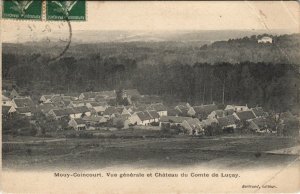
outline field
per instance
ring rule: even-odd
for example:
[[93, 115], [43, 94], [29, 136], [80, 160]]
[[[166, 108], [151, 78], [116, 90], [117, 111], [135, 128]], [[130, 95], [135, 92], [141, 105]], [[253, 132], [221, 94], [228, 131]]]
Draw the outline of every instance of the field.
[[[243, 168], [270, 167], [287, 164], [298, 159], [300, 143], [299, 138], [270, 136], [239, 136], [235, 135], [212, 137], [200, 137], [178, 136], [160, 137], [157, 135], [135, 136], [123, 136], [114, 131], [115, 136], [85, 138], [63, 138], [7, 137], [3, 137], [3, 168], [24, 170], [31, 169], [80, 169], [92, 169], [117, 166], [131, 166], [145, 168], [171, 167], [174, 168], [185, 166], [199, 165], [217, 168]], [[156, 135], [159, 132], [151, 132]]]

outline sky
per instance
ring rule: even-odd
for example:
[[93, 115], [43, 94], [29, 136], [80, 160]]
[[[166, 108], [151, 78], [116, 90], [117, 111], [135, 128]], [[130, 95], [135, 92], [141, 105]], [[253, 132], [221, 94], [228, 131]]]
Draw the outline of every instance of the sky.
[[[295, 1], [289, 1], [285, 2], [281, 1], [251, 2], [245, 1], [219, 2], [215, 1], [211, 2], [181, 2], [165, 2], [167, 1], [141, 2], [136, 1], [130, 2], [121, 2], [113, 1], [111, 2], [87, 1], [87, 21], [83, 22], [71, 22], [73, 32], [90, 30], [97, 31], [108, 31], [112, 30], [129, 31], [145, 31], [149, 32], [162, 31], [186, 31], [209, 30], [262, 30], [266, 29], [270, 31], [279, 29], [287, 31], [291, 33], [300, 33], [300, 5]], [[30, 41], [54, 37], [63, 39], [68, 37], [68, 25], [64, 22], [30, 21], [19, 21], [6, 19], [2, 19], [1, 24], [1, 36], [2, 42], [15, 42]]]

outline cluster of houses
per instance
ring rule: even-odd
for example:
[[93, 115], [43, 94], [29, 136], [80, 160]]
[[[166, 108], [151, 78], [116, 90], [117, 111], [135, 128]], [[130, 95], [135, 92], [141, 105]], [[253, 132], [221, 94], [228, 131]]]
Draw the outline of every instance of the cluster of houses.
[[2, 111], [3, 115], [8, 117], [16, 113], [31, 118], [36, 114], [41, 113], [54, 120], [67, 120], [69, 127], [78, 130], [84, 130], [95, 129], [102, 126], [113, 126], [123, 128], [127, 128], [132, 125], [143, 126], [157, 126], [157, 128], [168, 127], [179, 127], [185, 130], [189, 135], [199, 135], [204, 133], [205, 128], [214, 124], [218, 125], [224, 130], [229, 129], [233, 130], [247, 123], [247, 126], [258, 132], [267, 132], [267, 119], [268, 114], [260, 107], [250, 108], [246, 105], [241, 106], [233, 105], [227, 105], [225, 109], [221, 109], [215, 104], [192, 106], [188, 103], [178, 103], [177, 105], [170, 107], [165, 106], [157, 96], [151, 98], [145, 95], [141, 95], [136, 89], [122, 91], [122, 98], [126, 98], [129, 103], [128, 105], [113, 105], [109, 104], [110, 100], [116, 99], [116, 91], [85, 92], [77, 95], [64, 95], [60, 94], [42, 95], [37, 105], [30, 97], [20, 96], [16, 90], [2, 92]]

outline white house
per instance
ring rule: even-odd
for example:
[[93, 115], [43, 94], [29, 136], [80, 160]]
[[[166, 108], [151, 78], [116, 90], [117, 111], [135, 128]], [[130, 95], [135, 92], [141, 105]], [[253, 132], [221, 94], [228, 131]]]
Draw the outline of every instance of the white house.
[[271, 37], [265, 36], [259, 39], [258, 40], [257, 42], [260, 43], [272, 43], [273, 41]]
[[222, 118], [217, 118], [219, 126], [223, 129], [230, 128], [235, 129], [237, 126], [237, 122], [239, 119], [234, 115], [228, 115], [230, 116], [220, 117]]
[[167, 116], [168, 114], [167, 115], [168, 110], [167, 112], [167, 107], [166, 107], [161, 103], [154, 103], [156, 104], [152, 104], [146, 109], [150, 110], [154, 110], [158, 113], [160, 117], [163, 116]]
[[183, 121], [181, 125], [183, 128], [187, 130], [189, 135], [197, 135], [204, 134], [204, 128], [203, 130], [202, 125], [200, 121], [198, 120], [200, 119], [194, 118], [190, 118], [188, 119]]
[[130, 124], [137, 125], [144, 125], [144, 126], [148, 125], [152, 122], [154, 122], [154, 120], [149, 113], [145, 111], [146, 112], [144, 112], [140, 111], [142, 112], [137, 112], [130, 116], [129, 120]]
[[239, 105], [227, 105], [225, 108], [225, 110], [232, 110], [236, 112], [239, 112], [246, 111], [250, 110], [247, 105], [247, 103], [245, 106]]

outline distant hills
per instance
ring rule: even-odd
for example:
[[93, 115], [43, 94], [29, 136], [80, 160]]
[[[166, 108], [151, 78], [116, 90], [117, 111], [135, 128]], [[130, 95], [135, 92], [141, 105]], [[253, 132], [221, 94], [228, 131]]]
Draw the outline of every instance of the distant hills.
[[226, 40], [234, 38], [239, 38], [247, 36], [262, 34], [266, 33], [276, 35], [282, 34], [287, 32], [283, 30], [276, 30], [271, 32], [266, 30], [205, 30], [201, 31], [155, 31], [151, 32], [143, 31], [74, 31], [73, 34], [74, 38], [74, 42], [88, 43], [103, 42], [161, 42], [165, 41], [167, 42], [171, 41], [180, 42], [212, 42], [222, 40]]

